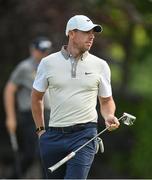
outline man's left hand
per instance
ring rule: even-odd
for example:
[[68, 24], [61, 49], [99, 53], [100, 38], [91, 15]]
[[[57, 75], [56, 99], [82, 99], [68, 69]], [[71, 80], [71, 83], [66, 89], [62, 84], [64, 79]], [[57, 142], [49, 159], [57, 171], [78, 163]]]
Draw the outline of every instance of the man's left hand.
[[105, 120], [106, 127], [110, 127], [107, 129], [110, 131], [114, 130], [118, 128], [120, 124], [118, 119], [113, 115], [108, 115], [108, 116]]

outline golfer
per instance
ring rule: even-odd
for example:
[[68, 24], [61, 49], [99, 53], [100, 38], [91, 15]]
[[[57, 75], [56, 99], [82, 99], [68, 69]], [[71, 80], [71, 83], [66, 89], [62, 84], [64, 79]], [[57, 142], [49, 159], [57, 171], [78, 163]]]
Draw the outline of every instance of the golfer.
[[[41, 59], [49, 54], [52, 50], [52, 42], [46, 37], [39, 37], [35, 38], [31, 43], [29, 48], [30, 56], [19, 63], [12, 72], [8, 81], [6, 84], [4, 91], [4, 102], [6, 114], [6, 127], [10, 135], [11, 134], [17, 134], [17, 139], [19, 143], [19, 150], [21, 158], [20, 157], [21, 164], [22, 178], [28, 173], [34, 162], [37, 150], [37, 137], [34, 132], [35, 127], [34, 124], [31, 109], [31, 92], [34, 79], [36, 73], [37, 67]], [[48, 98], [48, 92], [46, 92], [45, 97], [45, 117], [47, 118], [50, 111]], [[17, 173], [14, 166], [11, 172], [9, 178], [20, 178]], [[45, 120], [46, 127], [48, 122]]]
[[[46, 177], [51, 179], [86, 179], [95, 155], [97, 142], [95, 140], [90, 143], [79, 151], [76, 155], [65, 164], [52, 173], [48, 168], [56, 163], [68, 154], [81, 146], [97, 134], [97, 113], [96, 111], [97, 97], [99, 98], [101, 113], [105, 121], [106, 126], [111, 130], [118, 128], [119, 122], [115, 115], [115, 104], [112, 95], [110, 80], [110, 71], [109, 67], [105, 61], [89, 53], [91, 47], [95, 38], [95, 34], [102, 31], [102, 26], [95, 24], [87, 17], [83, 15], [78, 15], [71, 17], [67, 24], [65, 33], [68, 38], [68, 45], [62, 47], [61, 51], [52, 54], [42, 59], [41, 63], [39, 65], [36, 77], [33, 85], [32, 96], [32, 110], [37, 132], [39, 139], [40, 149], [42, 161], [46, 172]], [[51, 107], [51, 111], [49, 123], [49, 128], [45, 131], [43, 112], [43, 96], [47, 88], [49, 89]]]

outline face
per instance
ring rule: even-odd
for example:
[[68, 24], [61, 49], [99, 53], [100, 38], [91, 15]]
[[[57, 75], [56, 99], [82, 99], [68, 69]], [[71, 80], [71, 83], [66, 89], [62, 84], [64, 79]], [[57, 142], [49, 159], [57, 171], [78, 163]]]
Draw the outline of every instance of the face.
[[77, 30], [73, 30], [71, 33], [71, 39], [74, 47], [78, 49], [79, 51], [84, 52], [90, 50], [91, 47], [93, 43], [93, 41], [95, 37], [95, 32], [92, 30], [86, 32]]
[[36, 49], [32, 49], [31, 52], [32, 56], [37, 60], [39, 61], [40, 60], [49, 54], [49, 51], [45, 51], [43, 52]]

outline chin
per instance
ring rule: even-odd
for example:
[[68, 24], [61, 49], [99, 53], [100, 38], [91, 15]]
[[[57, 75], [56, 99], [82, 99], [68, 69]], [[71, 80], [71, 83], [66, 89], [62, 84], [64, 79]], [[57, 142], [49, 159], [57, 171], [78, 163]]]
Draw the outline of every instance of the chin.
[[91, 47], [89, 46], [85, 46], [85, 47], [81, 49], [82, 54], [83, 53], [90, 50]]
[[83, 53], [90, 50], [90, 48], [84, 48], [86, 49], [83, 49], [82, 53], [83, 51]]
[[89, 51], [91, 49], [91, 45], [90, 47], [86, 48], [86, 51]]

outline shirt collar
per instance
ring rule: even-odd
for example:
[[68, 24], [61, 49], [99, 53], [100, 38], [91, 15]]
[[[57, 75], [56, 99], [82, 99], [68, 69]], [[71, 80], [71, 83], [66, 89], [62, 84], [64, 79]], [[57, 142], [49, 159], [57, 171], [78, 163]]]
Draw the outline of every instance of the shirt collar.
[[[62, 46], [61, 52], [65, 59], [67, 60], [71, 57], [73, 56], [67, 51], [67, 45], [63, 45], [65, 46]], [[86, 60], [84, 59], [88, 56], [89, 52], [87, 51], [83, 53], [80, 59], [82, 60]]]

